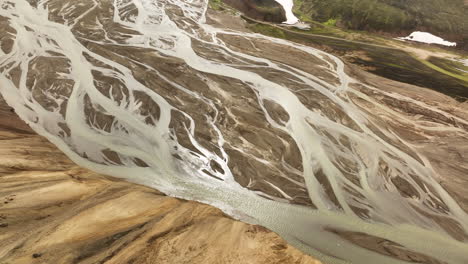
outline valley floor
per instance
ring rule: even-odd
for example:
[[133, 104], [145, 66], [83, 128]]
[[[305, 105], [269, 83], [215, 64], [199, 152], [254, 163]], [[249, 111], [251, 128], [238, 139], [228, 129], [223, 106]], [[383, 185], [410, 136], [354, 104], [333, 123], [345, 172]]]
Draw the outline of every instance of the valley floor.
[[0, 264], [64, 263], [118, 263], [148, 264], [152, 263], [169, 264], [227, 264], [253, 263], [284, 264], [320, 264], [320, 262], [289, 245], [276, 234], [260, 226], [246, 224], [232, 219], [214, 207], [194, 202], [168, 197], [156, 190], [98, 174], [77, 166], [43, 137], [37, 135], [11, 111], [4, 101], [0, 99], [0, 183]]
[[[367, 45], [366, 53], [359, 52], [365, 45], [333, 38], [308, 35], [243, 19], [232, 13], [206, 9], [205, 1], [165, 1], [163, 6], [149, 1], [84, 1], [85, 5], [73, 5], [72, 1], [50, 0], [46, 8], [38, 8], [36, 1], [0, 1], [5, 7], [0, 16], [2, 58], [0, 65], [2, 71], [0, 92], [19, 115], [79, 164], [152, 187], [145, 187], [92, 172], [76, 165], [47, 140], [37, 135], [1, 100], [0, 109], [0, 263], [194, 263], [317, 264], [315, 258], [332, 263], [467, 263], [468, 233], [468, 166], [468, 108], [459, 79], [436, 75], [416, 59], [407, 62], [408, 54], [376, 45]], [[235, 221], [213, 206], [164, 196], [162, 192], [215, 205], [228, 214], [258, 223], [267, 228]], [[334, 56], [296, 42], [328, 50], [329, 46], [340, 47], [346, 63]], [[442, 69], [446, 61], [432, 61]], [[421, 87], [433, 82], [433, 89]], [[253, 32], [282, 38], [270, 38]], [[435, 77], [428, 81], [421, 76]]]

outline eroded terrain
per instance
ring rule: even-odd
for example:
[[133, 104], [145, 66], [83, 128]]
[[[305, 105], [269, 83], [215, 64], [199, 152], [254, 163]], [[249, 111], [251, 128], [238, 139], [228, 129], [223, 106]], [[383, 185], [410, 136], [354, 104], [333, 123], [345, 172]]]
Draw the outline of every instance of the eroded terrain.
[[0, 206], [0, 263], [132, 263], [136, 264], [155, 263], [245, 263], [247, 259], [253, 263], [282, 263], [320, 264], [320, 262], [292, 247], [277, 235], [263, 227], [245, 224], [228, 217], [219, 210], [210, 206], [168, 197], [156, 190], [104, 176], [79, 167], [71, 161], [52, 144], [29, 129], [0, 98]]
[[[345, 66], [340, 59], [313, 48], [248, 32], [239, 18], [208, 10], [206, 1], [149, 0], [15, 1], [1, 0], [0, 25], [2, 30], [0, 67], [1, 71], [0, 91], [10, 106], [36, 131], [47, 138], [77, 163], [98, 172], [128, 179], [157, 189], [167, 194], [212, 204], [241, 219], [268, 227], [304, 251], [331, 263], [366, 263], [370, 260], [381, 263], [466, 263], [468, 219], [466, 186], [468, 113], [466, 105], [432, 91], [379, 78]], [[433, 241], [429, 246], [420, 241]]]

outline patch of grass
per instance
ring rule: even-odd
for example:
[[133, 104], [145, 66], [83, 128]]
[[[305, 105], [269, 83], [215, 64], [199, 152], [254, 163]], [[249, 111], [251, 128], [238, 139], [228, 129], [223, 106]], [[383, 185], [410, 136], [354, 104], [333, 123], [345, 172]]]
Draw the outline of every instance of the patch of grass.
[[286, 20], [283, 10], [280, 4], [275, 1], [271, 0], [222, 0], [223, 3], [236, 9], [240, 11], [246, 15], [252, 18], [260, 20], [265, 21], [280, 23]]
[[[386, 78], [435, 90], [450, 96], [460, 101], [464, 101], [468, 100], [468, 80], [459, 73], [451, 73], [446, 66], [417, 59], [410, 54], [402, 50], [389, 47], [371, 45], [373, 43], [365, 44], [351, 41], [344, 39], [329, 38], [330, 27], [321, 26], [311, 30], [314, 34], [308, 34], [303, 31], [287, 30], [275, 26], [264, 24], [254, 23], [250, 20], [249, 28], [255, 32], [300, 43], [318, 48], [342, 57], [348, 62], [358, 65], [375, 74]], [[321, 31], [323, 35], [316, 35], [315, 33]]]
[[435, 57], [431, 57], [423, 63], [427, 64], [426, 65], [443, 73], [458, 79], [468, 82], [468, 67], [459, 62], [447, 59]]
[[[320, 49], [342, 57], [348, 62], [358, 65], [370, 72], [386, 78], [432, 89], [453, 97], [460, 101], [468, 101], [468, 80], [465, 73], [458, 71], [455, 66], [446, 61], [422, 60], [407, 52], [396, 48], [392, 48], [391, 39], [378, 36], [367, 31], [354, 31], [337, 27], [343, 19], [339, 13], [328, 16], [325, 20], [314, 21], [313, 17], [308, 9], [319, 0], [295, 0], [294, 12], [302, 21], [310, 23], [310, 30], [303, 30], [292, 27], [285, 28], [265, 23], [258, 23], [254, 20], [244, 17], [249, 23], [248, 26], [252, 31], [273, 37], [284, 39], [316, 47]], [[398, 1], [396, 0], [323, 0], [324, 3], [360, 2], [358, 4], [346, 7], [354, 11], [357, 18], [362, 15], [356, 8], [366, 10], [364, 22], [367, 23], [376, 17], [386, 25], [392, 24], [393, 19], [401, 18], [388, 16], [398, 11], [396, 7], [382, 7], [379, 1]], [[430, 46], [423, 49], [441, 51], [440, 48]], [[373, 7], [361, 6], [363, 3], [373, 3]], [[443, 52], [455, 54], [455, 50]], [[379, 16], [379, 11], [387, 14]]]
[[271, 26], [268, 25], [255, 23], [256, 24], [250, 24], [248, 28], [257, 33], [258, 33], [273, 37], [284, 39], [286, 38], [285, 32], [282, 30], [278, 28]]
[[299, 17], [305, 21], [311, 20], [326, 23], [331, 19], [340, 18], [337, 25], [347, 29], [362, 30], [380, 32], [386, 32], [396, 34], [418, 30], [426, 31], [430, 29], [431, 33], [450, 39], [459, 43], [459, 47], [463, 46], [468, 50], [468, 5], [464, 4], [464, 0], [355, 0], [294, 0], [294, 11]]
[[209, 7], [215, 10], [222, 10], [223, 8], [222, 9], [223, 1], [221, 0], [209, 0]]
[[326, 26], [336, 26], [337, 20], [336, 18], [332, 18], [328, 19], [326, 22], [322, 23]]

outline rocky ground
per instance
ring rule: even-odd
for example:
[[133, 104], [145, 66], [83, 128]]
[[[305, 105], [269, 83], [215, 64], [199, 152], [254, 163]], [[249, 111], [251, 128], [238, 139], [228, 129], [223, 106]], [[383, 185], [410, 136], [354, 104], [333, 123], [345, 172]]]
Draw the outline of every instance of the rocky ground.
[[[468, 204], [466, 186], [468, 143], [468, 109], [466, 104], [435, 91], [374, 76], [317, 50], [286, 41], [253, 34], [245, 21], [229, 12], [208, 10], [205, 25], [205, 1], [177, 2], [119, 1], [48, 1], [46, 10], [34, 1], [0, 1], [4, 7], [0, 16], [2, 58], [0, 62], [2, 93], [18, 114], [82, 165], [107, 171], [175, 195], [218, 205], [229, 213], [234, 208], [274, 230], [314, 256], [362, 263], [369, 256], [392, 264], [396, 261], [423, 263], [465, 263]], [[74, 263], [314, 263], [312, 259], [289, 246], [278, 236], [262, 228], [234, 221], [212, 207], [167, 197], [155, 190], [106, 177], [77, 167], [52, 145], [32, 132], [3, 104], [0, 118], [1, 196], [0, 263]], [[400, 68], [405, 79], [409, 79], [407, 60], [387, 55]], [[419, 242], [429, 237], [436, 238], [428, 248]], [[356, 59], [366, 59], [366, 55], [355, 53]], [[441, 79], [441, 87], [448, 83]]]
[[198, 203], [168, 197], [153, 189], [104, 176], [76, 166], [52, 144], [36, 134], [12, 112], [2, 99], [0, 105], [0, 189], [0, 264], [59, 263], [183, 263], [198, 264], [225, 263], [272, 263], [317, 264], [322, 263], [295, 249], [274, 233], [260, 226], [246, 224], [230, 218], [214, 207]]

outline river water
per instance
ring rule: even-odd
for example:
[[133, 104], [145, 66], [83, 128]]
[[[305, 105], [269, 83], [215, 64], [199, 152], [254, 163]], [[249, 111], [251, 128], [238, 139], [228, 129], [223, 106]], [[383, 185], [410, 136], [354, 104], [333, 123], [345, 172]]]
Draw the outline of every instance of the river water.
[[[427, 160], [388, 128], [376, 122], [350, 99], [353, 95], [372, 102], [369, 98], [354, 89], [353, 85], [376, 89], [360, 83], [346, 74], [342, 60], [319, 50], [278, 39], [211, 26], [205, 21], [208, 4], [205, 0], [114, 0], [52, 1], [0, 0], [2, 21], [7, 24], [11, 47], [2, 49], [0, 60], [0, 92], [11, 107], [37, 132], [46, 137], [78, 164], [96, 171], [153, 187], [169, 195], [211, 204], [242, 220], [262, 225], [276, 232], [300, 249], [328, 263], [412, 263], [358, 245], [345, 238], [344, 233], [362, 234], [391, 243], [397, 248], [446, 263], [468, 263], [468, 243], [455, 238], [434, 219], [450, 219], [464, 234], [468, 228], [468, 216], [434, 178], [434, 172]], [[235, 91], [234, 83], [247, 88], [252, 97], [241, 96], [246, 108], [250, 103], [259, 110], [266, 128], [256, 130], [256, 122], [249, 123], [251, 131], [274, 131], [295, 143], [301, 163], [295, 168], [265, 154], [257, 154], [244, 140], [237, 144], [234, 128], [221, 125], [220, 116], [226, 114], [241, 125], [242, 115], [227, 106]], [[319, 77], [299, 68], [237, 49], [225, 41], [229, 37], [264, 43], [310, 56], [316, 60], [317, 68], [329, 77]], [[250, 188], [258, 179], [252, 178], [248, 184], [239, 182], [238, 177], [246, 163], [235, 164], [234, 150], [248, 159], [255, 159], [269, 168], [280, 168], [278, 174], [294, 186], [293, 191], [267, 177], [263, 180], [270, 189]], [[295, 85], [311, 92], [328, 103], [313, 107], [300, 99]], [[401, 195], [390, 178], [397, 175], [415, 191], [413, 198]], [[289, 116], [281, 121], [274, 118], [265, 102], [272, 102]], [[207, 145], [197, 131], [202, 128], [210, 132], [213, 140]], [[293, 198], [298, 191], [305, 192], [309, 202], [295, 203]], [[282, 78], [262, 75], [266, 70], [281, 74]], [[184, 119], [182, 127], [177, 130], [173, 124], [176, 119]], [[178, 81], [190, 75], [201, 82], [195, 86], [196, 81]], [[318, 175], [324, 175], [330, 187], [327, 191]], [[134, 53], [112, 52], [129, 47]], [[325, 113], [329, 110], [340, 112], [334, 117]], [[160, 61], [146, 60], [156, 53]], [[203, 92], [196, 90], [204, 85], [211, 89]], [[231, 80], [227, 90], [222, 80]], [[111, 10], [108, 17], [102, 14], [103, 10]], [[299, 174], [297, 179], [285, 172]], [[383, 111], [389, 110], [384, 106], [378, 106]], [[143, 52], [137, 60], [134, 55]]]

